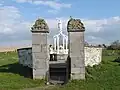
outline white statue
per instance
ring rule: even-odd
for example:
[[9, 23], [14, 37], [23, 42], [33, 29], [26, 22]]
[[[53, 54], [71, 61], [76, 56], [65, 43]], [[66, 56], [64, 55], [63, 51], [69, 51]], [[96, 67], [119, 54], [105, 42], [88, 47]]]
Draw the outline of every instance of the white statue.
[[[68, 51], [67, 45], [68, 43], [68, 36], [63, 34], [62, 29], [62, 22], [59, 18], [58, 21], [58, 25], [59, 33], [53, 37], [54, 39], [54, 50], [52, 50], [58, 54], [61, 53], [66, 53], [67, 55]], [[62, 45], [60, 45], [60, 38], [62, 35]]]
[[60, 19], [58, 23], [58, 27], [60, 31], [61, 33], [62, 31], [62, 23]]
[[53, 48], [51, 44], [49, 47], [49, 53], [52, 54], [53, 54]]

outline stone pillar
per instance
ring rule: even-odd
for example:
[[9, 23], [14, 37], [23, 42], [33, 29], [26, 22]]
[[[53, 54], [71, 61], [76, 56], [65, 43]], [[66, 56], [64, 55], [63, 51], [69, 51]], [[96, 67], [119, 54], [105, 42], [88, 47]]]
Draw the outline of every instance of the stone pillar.
[[43, 20], [45, 19], [38, 19], [33, 26], [31, 32], [32, 30], [32, 48], [33, 64], [33, 79], [45, 79], [47, 71], [48, 71], [48, 59], [49, 61], [48, 56], [49, 58], [48, 54], [48, 50], [47, 39], [47, 35], [49, 31], [48, 32], [48, 27], [45, 21]]
[[73, 19], [71, 18], [68, 22], [67, 28], [68, 34], [68, 41], [69, 49], [68, 54], [71, 60], [71, 79], [79, 79], [77, 80], [81, 79], [85, 79], [85, 63], [84, 58], [85, 60], [84, 49], [84, 33], [85, 29], [83, 23], [81, 23], [80, 19]]

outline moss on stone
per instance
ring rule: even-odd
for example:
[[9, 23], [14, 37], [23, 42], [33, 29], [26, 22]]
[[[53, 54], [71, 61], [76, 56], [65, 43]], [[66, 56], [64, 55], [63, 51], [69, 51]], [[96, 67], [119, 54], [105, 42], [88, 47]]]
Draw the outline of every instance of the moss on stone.
[[39, 30], [44, 29], [48, 29], [48, 26], [44, 19], [40, 19], [40, 18], [36, 20], [34, 26], [33, 24], [32, 30], [36, 29]]
[[67, 27], [68, 31], [71, 30], [79, 30], [84, 31], [85, 29], [84, 25], [83, 24], [80, 19], [76, 19], [70, 18], [70, 20], [68, 22]]

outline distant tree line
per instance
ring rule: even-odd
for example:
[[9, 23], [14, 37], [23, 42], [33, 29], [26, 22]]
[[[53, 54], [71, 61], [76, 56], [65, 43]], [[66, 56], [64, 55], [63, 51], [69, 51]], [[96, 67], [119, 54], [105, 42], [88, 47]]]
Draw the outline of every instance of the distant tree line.
[[113, 42], [106, 48], [109, 50], [120, 50], [120, 41], [118, 40], [117, 40]]
[[114, 41], [109, 45], [102, 44], [101, 46], [100, 44], [97, 46], [101, 47], [105, 48], [103, 49], [112, 50], [120, 50], [120, 41], [119, 40], [115, 40], [117, 41]]
[[[110, 45], [102, 44], [97, 45], [97, 47], [101, 47], [108, 50], [120, 50], [120, 41], [118, 40], [114, 40], [116, 41], [113, 41]], [[85, 46], [91, 46], [86, 42], [85, 42]]]

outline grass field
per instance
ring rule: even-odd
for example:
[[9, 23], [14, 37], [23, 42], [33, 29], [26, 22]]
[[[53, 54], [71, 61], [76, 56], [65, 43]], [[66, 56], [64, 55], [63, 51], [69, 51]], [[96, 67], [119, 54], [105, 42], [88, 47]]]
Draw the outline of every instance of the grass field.
[[[52, 90], [120, 90], [120, 60], [116, 60], [116, 62], [113, 61], [120, 55], [116, 54], [107, 54], [113, 52], [111, 51], [105, 51], [103, 52], [103, 57], [102, 62], [101, 64], [92, 68], [90, 67], [86, 67], [86, 80], [82, 81], [71, 81], [67, 84], [63, 86], [57, 86], [51, 89]], [[12, 54], [12, 52], [7, 54], [3, 53], [0, 53], [0, 90], [9, 90], [13, 89], [15, 90], [25, 88], [29, 88], [33, 87], [44, 86], [44, 81], [42, 80], [34, 80], [27, 78], [25, 78], [19, 74], [17, 73], [22, 70], [21, 69], [20, 65], [16, 62], [18, 62], [17, 54], [13, 52]], [[48, 88], [44, 90], [49, 90], [49, 88]], [[23, 71], [24, 73], [24, 70]]]
[[25, 88], [35, 87], [42, 86], [44, 85], [44, 81], [42, 80], [33, 80], [28, 78], [24, 78], [24, 76], [19, 75], [19, 72], [23, 72], [23, 73], [25, 72], [24, 69], [23, 70], [19, 64], [18, 65], [18, 60], [17, 53], [13, 52], [11, 52], [6, 54], [4, 53], [0, 53], [0, 90], [9, 90], [13, 89], [15, 90]]

